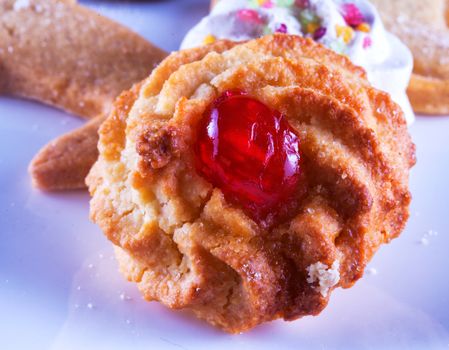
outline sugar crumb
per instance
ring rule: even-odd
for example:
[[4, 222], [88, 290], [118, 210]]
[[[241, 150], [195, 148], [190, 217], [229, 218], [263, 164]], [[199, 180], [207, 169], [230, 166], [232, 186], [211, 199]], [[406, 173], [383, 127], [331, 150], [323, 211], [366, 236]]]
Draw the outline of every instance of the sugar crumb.
[[20, 11], [20, 10], [28, 8], [30, 5], [29, 0], [16, 0], [13, 6], [14, 11]]
[[315, 263], [306, 268], [308, 275], [307, 282], [311, 284], [318, 282], [318, 289], [323, 297], [327, 296], [330, 289], [336, 285], [337, 285], [340, 279], [340, 275], [339, 270], [340, 264], [338, 260], [335, 260], [330, 268], [328, 265], [319, 262]]
[[368, 268], [366, 271], [367, 274], [369, 275], [373, 275], [373, 276], [378, 274], [378, 270], [376, 268], [370, 267], [372, 268]]
[[132, 298], [124, 293], [123, 291], [119, 296], [122, 301], [127, 301], [132, 300]]
[[95, 307], [92, 303], [88, 303], [87, 306], [88, 309], [93, 309]]
[[438, 232], [433, 230], [429, 230], [427, 233], [428, 236], [437, 236], [438, 234]]
[[419, 242], [420, 244], [426, 246], [430, 244], [429, 240], [427, 239], [429, 238], [423, 237], [422, 237]]
[[433, 230], [428, 230], [418, 242], [418, 243], [422, 245], [427, 246], [430, 244], [430, 238], [438, 236], [438, 232]]

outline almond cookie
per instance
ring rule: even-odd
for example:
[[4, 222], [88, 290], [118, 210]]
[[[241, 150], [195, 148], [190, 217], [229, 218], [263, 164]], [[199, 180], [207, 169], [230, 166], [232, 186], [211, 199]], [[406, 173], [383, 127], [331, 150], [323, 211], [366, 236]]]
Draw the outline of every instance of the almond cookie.
[[247, 330], [261, 323], [279, 318], [290, 320], [320, 313], [327, 304], [333, 288], [349, 288], [363, 275], [364, 268], [381, 244], [388, 242], [400, 234], [409, 215], [410, 194], [408, 187], [409, 170], [415, 162], [414, 146], [408, 134], [403, 113], [387, 94], [371, 87], [363, 70], [341, 56], [310, 40], [295, 36], [278, 34], [240, 44], [219, 41], [213, 44], [172, 54], [142, 83], [141, 89], [123, 94], [117, 101], [111, 114], [100, 128], [99, 157], [86, 180], [91, 194], [91, 217], [115, 246], [122, 273], [137, 284], [146, 299], [159, 301], [171, 308], [185, 308], [214, 325], [233, 333]]

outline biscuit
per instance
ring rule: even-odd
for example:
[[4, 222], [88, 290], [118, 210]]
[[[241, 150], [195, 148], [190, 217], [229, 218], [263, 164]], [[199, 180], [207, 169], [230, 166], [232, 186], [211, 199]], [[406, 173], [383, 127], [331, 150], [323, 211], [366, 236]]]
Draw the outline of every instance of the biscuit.
[[[355, 66], [347, 59], [310, 40], [295, 36], [278, 34], [243, 43], [219, 41], [207, 46], [174, 53], [161, 63], [137, 91], [132, 91], [118, 99], [112, 112], [100, 128], [99, 157], [87, 178], [91, 198], [90, 209], [91, 217], [115, 246], [122, 274], [137, 284], [145, 299], [159, 301], [171, 308], [191, 310], [196, 316], [231, 333], [245, 331], [261, 323], [279, 318], [291, 320], [308, 315], [317, 315], [325, 306], [334, 287], [351, 287], [362, 275], [366, 264], [381, 245], [400, 235], [409, 215], [410, 194], [408, 187], [409, 168], [415, 163], [415, 149], [408, 133], [403, 113], [387, 94], [370, 87], [363, 69]], [[267, 224], [251, 216], [245, 207], [197, 171], [198, 128], [225, 91], [243, 93], [282, 115], [297, 135], [303, 164], [303, 178], [298, 186], [306, 190], [291, 192], [295, 205], [289, 206], [284, 219]]]
[[426, 114], [449, 114], [449, 33], [448, 22], [449, 0], [433, 0], [424, 2], [417, 0], [399, 0], [395, 1], [383, 0], [371, 0], [377, 7], [387, 28], [401, 39], [412, 51], [414, 58], [414, 68], [412, 78], [407, 92], [415, 112]]
[[31, 176], [33, 185], [37, 188], [44, 190], [68, 190], [85, 188], [85, 178], [98, 156], [97, 144], [98, 142], [98, 128], [105, 119], [103, 115], [91, 120], [79, 128], [60, 136], [43, 147], [33, 159], [29, 167], [29, 172]]
[[91, 118], [108, 112], [113, 100], [122, 91], [149, 74], [156, 64], [166, 56], [165, 52], [159, 49], [128, 29], [88, 9], [73, 3], [50, 0], [32, 0], [26, 1], [0, 0], [0, 64], [2, 68], [2, 93], [37, 100], [57, 107], [84, 118]]
[[[128, 29], [90, 10], [78, 5], [73, 1], [34, 0], [24, 1], [0, 0], [0, 93], [32, 99], [49, 104], [84, 118], [91, 118], [108, 113], [113, 101], [119, 93], [146, 77], [157, 64], [165, 57], [166, 53]], [[84, 178], [94, 161], [93, 155], [97, 153], [95, 139], [99, 139], [94, 128], [99, 123], [95, 122], [53, 141], [38, 154], [29, 166], [34, 185], [44, 190], [83, 188]]]

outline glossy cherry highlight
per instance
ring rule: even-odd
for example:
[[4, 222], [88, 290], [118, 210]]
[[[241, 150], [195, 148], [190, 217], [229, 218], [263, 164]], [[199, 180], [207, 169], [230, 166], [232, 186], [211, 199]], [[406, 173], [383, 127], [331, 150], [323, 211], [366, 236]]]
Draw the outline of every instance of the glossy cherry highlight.
[[221, 189], [227, 200], [241, 206], [250, 217], [260, 222], [268, 219], [272, 223], [283, 212], [297, 192], [298, 185], [301, 180], [301, 167], [300, 144], [298, 137], [283, 115], [241, 91], [226, 91], [219, 97], [204, 115], [198, 127], [197, 141], [195, 147], [195, 165], [198, 172], [216, 187]]

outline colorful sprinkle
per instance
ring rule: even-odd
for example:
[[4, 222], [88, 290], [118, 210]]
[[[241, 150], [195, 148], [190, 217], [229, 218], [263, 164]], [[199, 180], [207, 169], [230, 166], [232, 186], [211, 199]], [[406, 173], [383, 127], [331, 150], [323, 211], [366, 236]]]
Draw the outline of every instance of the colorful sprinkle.
[[254, 7], [273, 8], [274, 6], [274, 4], [272, 0], [251, 0], [250, 3], [251, 6]]
[[310, 1], [308, 0], [295, 0], [294, 5], [302, 9], [308, 8], [310, 5]]
[[265, 26], [263, 29], [263, 35], [269, 35], [273, 34], [273, 32], [269, 26]]
[[347, 26], [343, 26], [337, 25], [335, 26], [337, 37], [342, 38], [344, 43], [346, 44], [350, 43], [354, 36], [354, 31], [351, 27]]
[[315, 23], [311, 22], [313, 23], [308, 23], [306, 27], [306, 30], [308, 34], [314, 34], [319, 28], [320, 27], [318, 23]]
[[211, 34], [208, 34], [203, 40], [203, 44], [206, 45], [214, 43], [216, 41], [216, 37]]
[[352, 3], [346, 3], [342, 5], [341, 9], [342, 17], [343, 15], [345, 21], [348, 25], [352, 27], [356, 27], [364, 22], [364, 17], [362, 13], [356, 5]]
[[296, 0], [277, 0], [276, 3], [279, 7], [290, 7], [294, 5], [295, 1]]
[[287, 28], [286, 24], [282, 23], [276, 28], [275, 32], [280, 33], [285, 33], [283, 34], [287, 33]]
[[317, 41], [321, 39], [326, 33], [327, 29], [324, 27], [320, 27], [314, 32], [313, 37], [313, 39]]
[[251, 22], [259, 24], [264, 24], [264, 20], [256, 10], [248, 9], [242, 9], [237, 12], [237, 18], [242, 21], [247, 22]]
[[371, 28], [369, 24], [365, 22], [361, 24], [356, 27], [356, 30], [363, 32], [368, 33], [371, 31]]
[[[260, 25], [264, 35], [276, 33], [288, 33], [288, 29], [286, 23], [278, 23], [273, 26], [267, 22], [267, 18], [261, 14], [260, 8], [268, 9], [278, 7], [290, 8], [294, 6], [298, 8], [296, 11], [298, 20], [301, 24], [301, 30], [303, 34], [312, 38], [317, 41], [323, 39], [328, 32], [329, 28], [322, 26], [322, 20], [316, 13], [312, 4], [311, 0], [247, 0], [251, 7], [237, 11], [236, 16], [240, 21], [249, 22], [255, 24]], [[341, 3], [339, 11], [344, 19], [346, 25], [336, 25], [335, 29], [338, 40], [326, 40], [326, 44], [335, 51], [341, 54], [345, 54], [348, 50], [348, 46], [353, 41], [357, 31], [363, 33], [370, 33], [372, 29], [370, 24], [366, 21], [362, 12], [358, 5], [353, 2], [345, 2], [349, 0], [345, 0]], [[362, 47], [366, 49], [372, 46], [372, 38], [367, 35], [362, 35]], [[209, 34], [203, 40], [204, 44], [211, 44], [217, 40], [213, 35]]]
[[371, 37], [367, 36], [366, 36], [363, 41], [363, 48], [366, 49], [372, 46], [372, 41]]
[[301, 11], [299, 15], [299, 19], [302, 25], [303, 26], [307, 26], [308, 23], [317, 23], [319, 22], [319, 18], [310, 10], [308, 9], [304, 9], [306, 10]]
[[259, 4], [260, 2], [261, 4], [260, 6], [264, 8], [270, 8], [274, 7], [274, 5], [272, 1], [270, 0], [259, 0]]

